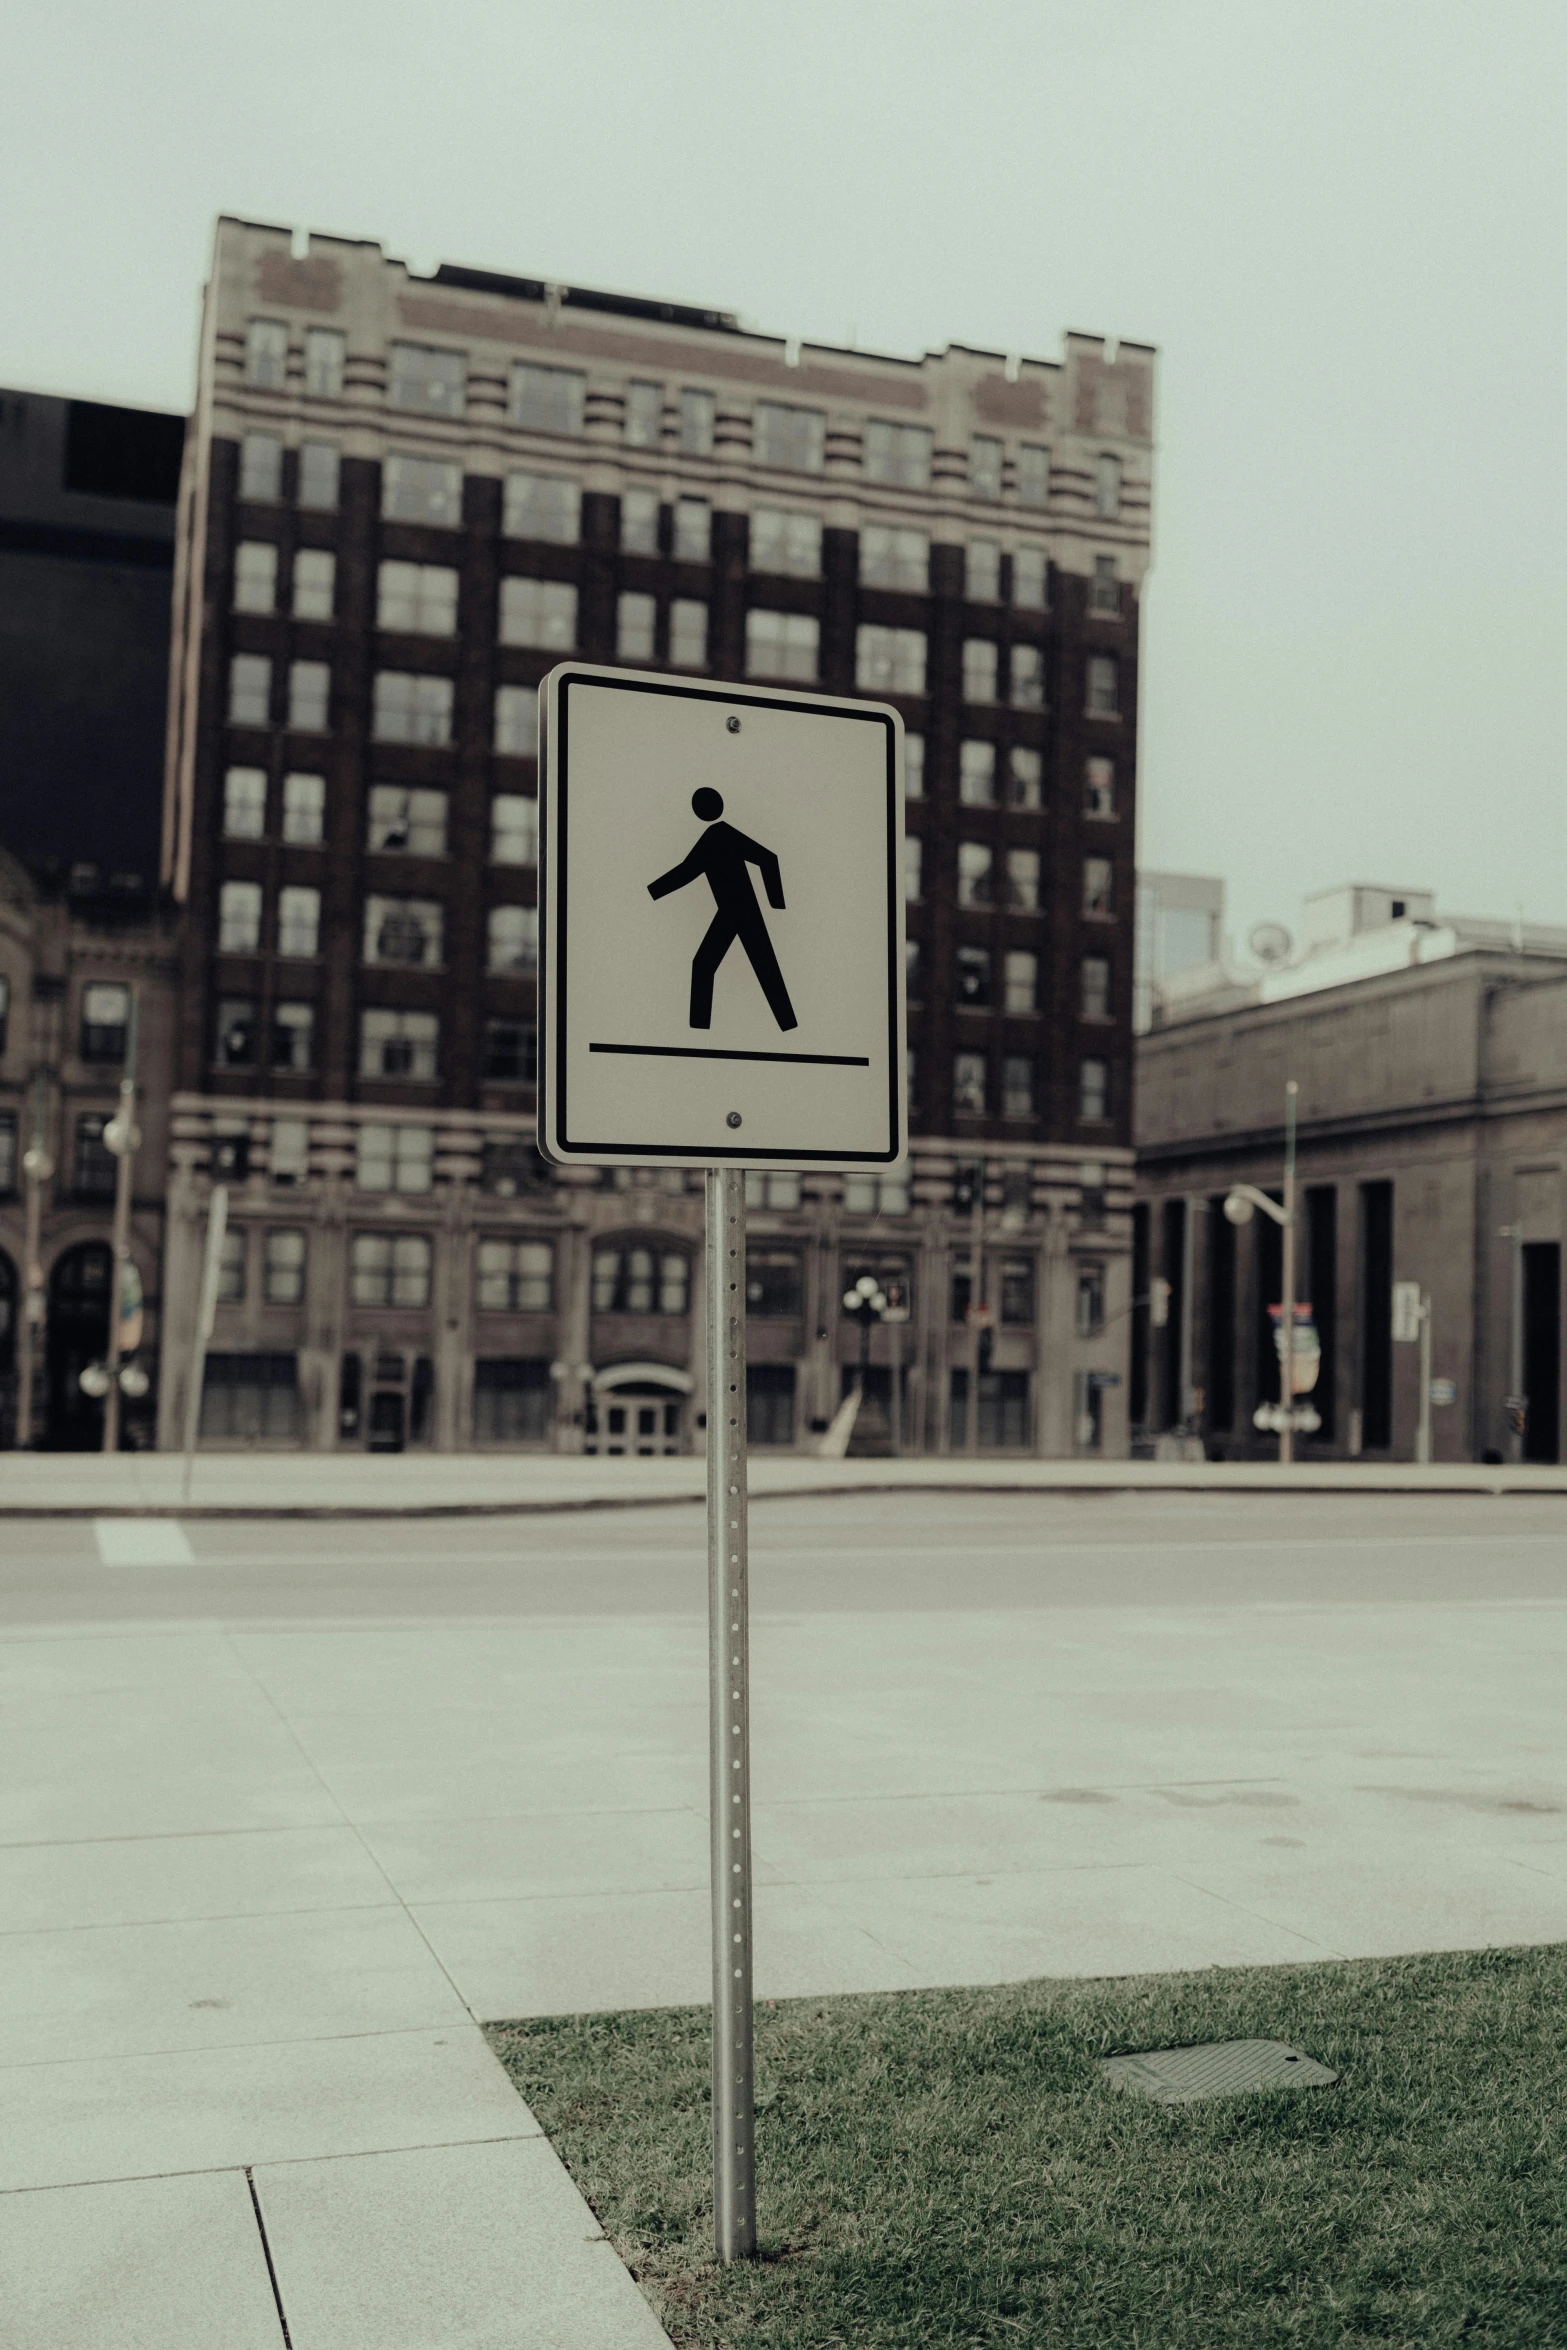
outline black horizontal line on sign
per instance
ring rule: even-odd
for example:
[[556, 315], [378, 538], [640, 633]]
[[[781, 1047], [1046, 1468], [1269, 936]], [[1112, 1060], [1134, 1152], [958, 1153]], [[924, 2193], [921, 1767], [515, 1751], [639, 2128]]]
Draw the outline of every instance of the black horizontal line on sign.
[[669, 1047], [635, 1044], [589, 1043], [589, 1052], [659, 1057], [681, 1057], [719, 1060], [866, 1067], [870, 1065], [869, 1057], [800, 1053]]

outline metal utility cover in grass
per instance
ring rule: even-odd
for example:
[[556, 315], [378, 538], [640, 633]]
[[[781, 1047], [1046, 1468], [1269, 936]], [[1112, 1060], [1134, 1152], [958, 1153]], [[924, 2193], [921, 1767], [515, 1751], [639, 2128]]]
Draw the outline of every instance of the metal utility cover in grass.
[[1285, 2043], [1260, 2040], [1244, 2040], [1113, 2056], [1097, 2060], [1104, 2073], [1119, 2086], [1132, 2089], [1162, 2102], [1177, 2102], [1244, 2093], [1266, 2088], [1329, 2085], [1338, 2079], [1336, 2072]]

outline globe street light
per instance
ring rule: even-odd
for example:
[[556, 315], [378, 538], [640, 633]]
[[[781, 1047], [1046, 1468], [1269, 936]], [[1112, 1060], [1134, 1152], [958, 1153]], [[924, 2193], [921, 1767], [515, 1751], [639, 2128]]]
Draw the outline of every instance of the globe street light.
[[861, 1335], [859, 1374], [859, 1389], [863, 1402], [869, 1364], [870, 1331], [888, 1312], [889, 1300], [874, 1276], [862, 1275], [844, 1294], [843, 1303], [846, 1315], [859, 1322]]

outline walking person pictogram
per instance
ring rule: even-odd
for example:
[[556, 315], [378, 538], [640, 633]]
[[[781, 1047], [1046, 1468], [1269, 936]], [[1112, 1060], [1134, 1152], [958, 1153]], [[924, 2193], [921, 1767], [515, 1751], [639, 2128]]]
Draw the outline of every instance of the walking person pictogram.
[[714, 978], [726, 954], [737, 938], [743, 947], [780, 1030], [791, 1030], [798, 1024], [747, 867], [753, 864], [759, 869], [770, 907], [781, 912], [785, 905], [778, 857], [722, 820], [724, 802], [717, 790], [703, 786], [692, 795], [692, 811], [709, 827], [682, 862], [648, 885], [650, 896], [656, 900], [706, 875], [718, 909], [696, 952], [692, 967], [689, 1026], [701, 1030], [711, 1029]]

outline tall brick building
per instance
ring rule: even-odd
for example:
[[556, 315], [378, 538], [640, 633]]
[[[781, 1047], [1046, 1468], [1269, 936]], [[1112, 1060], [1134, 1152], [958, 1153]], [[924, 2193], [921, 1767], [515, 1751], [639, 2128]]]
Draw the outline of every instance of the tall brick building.
[[[562, 654], [894, 698], [909, 727], [910, 1169], [895, 1181], [768, 1177], [752, 1215], [752, 1425], [757, 1442], [804, 1443], [835, 1407], [861, 1350], [841, 1292], [868, 1265], [895, 1283], [911, 1318], [874, 1332], [863, 1437], [917, 1447], [1122, 1448], [1130, 1191], [1129, 1102], [1139, 585], [1149, 557], [1153, 354], [1072, 335], [1061, 363], [953, 349], [912, 362], [747, 334], [729, 316], [446, 266], [420, 280], [378, 247], [220, 221], [179, 514], [165, 843], [167, 878], [189, 909], [167, 1281], [170, 1345], [192, 1322], [207, 1189], [216, 1171], [231, 1181], [231, 1245], [203, 1421], [213, 1441], [548, 1443], [640, 1450], [689, 1446], [700, 1422], [699, 1189], [674, 1172], [551, 1173], [532, 1152], [536, 930], [535, 684]], [[164, 1379], [166, 1429], [181, 1407], [178, 1378]]]

